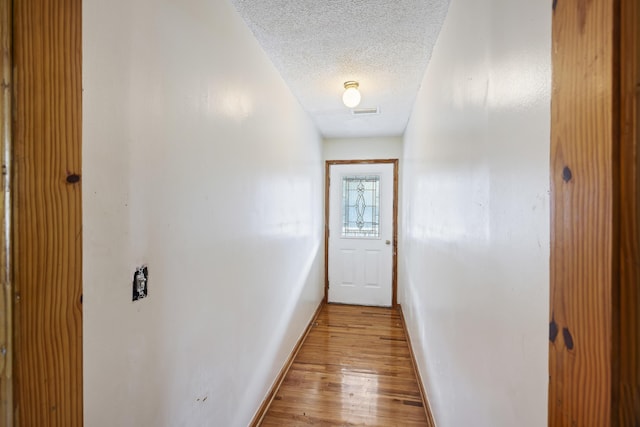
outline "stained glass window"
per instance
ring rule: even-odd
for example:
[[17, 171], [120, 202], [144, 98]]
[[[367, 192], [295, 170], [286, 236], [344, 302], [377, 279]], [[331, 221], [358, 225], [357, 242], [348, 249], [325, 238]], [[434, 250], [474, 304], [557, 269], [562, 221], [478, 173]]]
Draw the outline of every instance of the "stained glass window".
[[343, 210], [342, 237], [358, 237], [379, 238], [379, 186], [380, 176], [351, 176], [343, 177]]

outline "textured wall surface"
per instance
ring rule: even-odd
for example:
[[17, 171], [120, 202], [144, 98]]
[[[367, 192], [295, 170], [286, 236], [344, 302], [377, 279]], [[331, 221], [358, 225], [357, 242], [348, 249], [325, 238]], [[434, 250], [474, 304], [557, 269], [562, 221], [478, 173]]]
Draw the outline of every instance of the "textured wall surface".
[[[85, 424], [89, 426], [247, 426], [322, 297], [322, 226], [323, 174], [321, 140], [313, 125], [234, 9], [225, 1], [120, 0], [108, 2], [86, 0], [83, 7], [84, 41], [83, 217], [84, 227], [84, 386]], [[147, 263], [150, 274], [148, 299], [131, 302], [131, 281], [135, 267]]]
[[543, 2], [492, 0], [453, 0], [437, 43], [404, 138], [402, 224], [400, 271], [400, 296], [421, 371], [439, 427], [540, 427], [547, 423], [549, 275], [549, 175], [551, 4]]

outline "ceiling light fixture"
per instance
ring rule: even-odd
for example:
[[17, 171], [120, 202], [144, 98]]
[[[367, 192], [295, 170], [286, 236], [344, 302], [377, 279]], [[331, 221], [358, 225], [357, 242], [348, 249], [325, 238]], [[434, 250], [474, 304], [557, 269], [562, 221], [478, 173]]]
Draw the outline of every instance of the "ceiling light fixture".
[[344, 83], [345, 92], [344, 92], [342, 97], [343, 103], [349, 108], [354, 108], [358, 106], [361, 100], [361, 95], [358, 89], [359, 83], [355, 81], [348, 81]]

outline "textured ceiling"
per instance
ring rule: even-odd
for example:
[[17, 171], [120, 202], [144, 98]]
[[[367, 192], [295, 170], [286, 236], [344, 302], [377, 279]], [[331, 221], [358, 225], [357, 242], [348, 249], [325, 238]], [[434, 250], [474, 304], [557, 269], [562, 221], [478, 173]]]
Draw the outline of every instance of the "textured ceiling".
[[[241, 15], [302, 105], [311, 116], [324, 137], [351, 137], [400, 135], [404, 132], [421, 81], [448, 7], [448, 0], [230, 0]], [[349, 80], [359, 81], [362, 101], [357, 109], [378, 108], [380, 113], [372, 115], [355, 115], [341, 103], [343, 83]]]

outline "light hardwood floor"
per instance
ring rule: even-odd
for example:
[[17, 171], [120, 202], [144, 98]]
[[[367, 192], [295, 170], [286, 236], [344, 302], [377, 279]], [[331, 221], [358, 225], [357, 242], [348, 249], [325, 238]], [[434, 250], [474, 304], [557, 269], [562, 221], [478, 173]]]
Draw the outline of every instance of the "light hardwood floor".
[[323, 307], [317, 319], [294, 361], [264, 418], [261, 426], [302, 426], [307, 425], [340, 426], [364, 425], [379, 426], [429, 426], [423, 405], [400, 315], [396, 309], [370, 307], [335, 305], [330, 304]]

